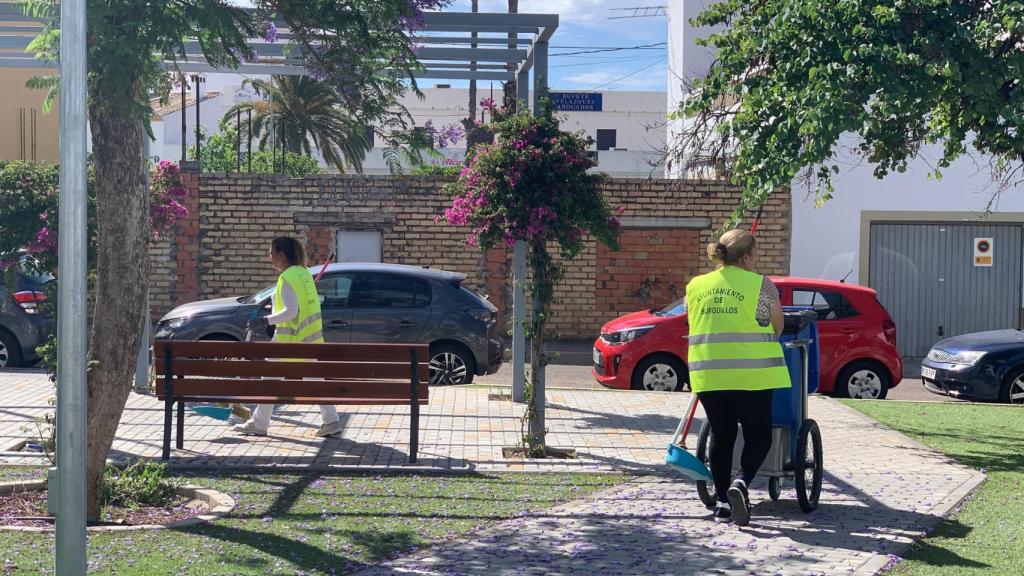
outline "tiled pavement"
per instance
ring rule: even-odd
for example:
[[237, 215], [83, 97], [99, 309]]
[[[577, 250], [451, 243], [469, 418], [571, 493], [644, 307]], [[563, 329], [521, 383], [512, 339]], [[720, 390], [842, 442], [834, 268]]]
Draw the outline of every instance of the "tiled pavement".
[[[551, 390], [548, 397], [547, 423], [549, 444], [578, 450], [578, 460], [522, 463], [501, 458], [501, 447], [514, 445], [519, 435], [521, 407], [506, 401], [488, 400], [489, 387], [432, 388], [430, 405], [422, 411], [419, 466], [467, 470], [615, 470], [649, 474], [606, 493], [491, 527], [484, 532], [363, 572], [367, 574], [650, 574], [825, 575], [874, 574], [914, 538], [929, 530], [985, 477], [831, 400], [814, 398], [808, 410], [822, 427], [827, 472], [820, 509], [808, 516], [800, 512], [790, 488], [779, 502], [770, 503], [761, 485], [751, 493], [757, 505], [750, 528], [741, 529], [711, 523], [690, 482], [664, 475], [663, 452], [685, 403], [687, 395], [581, 390]], [[345, 429], [342, 439], [321, 441], [313, 435], [320, 417], [316, 407], [287, 407], [275, 418], [269, 438], [252, 439], [238, 436], [217, 422], [191, 413], [186, 420], [186, 451], [174, 451], [176, 462], [197, 465], [274, 465], [330, 467], [407, 467], [408, 407], [339, 407]], [[51, 389], [41, 374], [0, 372], [0, 451], [32, 435], [20, 429], [44, 411]], [[113, 449], [150, 458], [159, 455], [163, 408], [154, 398], [132, 394]], [[26, 461], [24, 457], [3, 455], [0, 462]]]

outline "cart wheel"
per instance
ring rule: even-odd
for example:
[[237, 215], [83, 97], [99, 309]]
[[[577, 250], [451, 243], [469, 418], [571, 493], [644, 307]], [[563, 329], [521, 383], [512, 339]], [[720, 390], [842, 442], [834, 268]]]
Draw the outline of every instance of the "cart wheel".
[[771, 477], [768, 481], [768, 490], [771, 500], [776, 501], [780, 498], [781, 494], [781, 479], [777, 477]]
[[[699, 497], [702, 502], [709, 510], [713, 510], [717, 502], [716, 491], [713, 483], [697, 480], [696, 486]], [[708, 452], [710, 431], [710, 424], [704, 423], [701, 428], [698, 439], [696, 455], [698, 459], [706, 465], [709, 465], [709, 456]]]
[[796, 460], [794, 467], [795, 484], [798, 501], [802, 510], [808, 513], [816, 509], [818, 505], [821, 489], [823, 473], [823, 451], [821, 437], [819, 428], [815, 421], [808, 419], [803, 424], [798, 434]]

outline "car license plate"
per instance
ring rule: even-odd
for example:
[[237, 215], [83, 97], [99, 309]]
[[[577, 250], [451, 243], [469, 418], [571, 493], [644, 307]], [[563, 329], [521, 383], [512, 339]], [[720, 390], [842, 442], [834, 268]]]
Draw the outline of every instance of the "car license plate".
[[594, 364], [597, 365], [602, 365], [602, 356], [600, 351], [596, 348], [593, 350], [593, 354]]
[[936, 370], [931, 368], [926, 367], [922, 367], [921, 372], [921, 377], [927, 379], [934, 380], [936, 376]]

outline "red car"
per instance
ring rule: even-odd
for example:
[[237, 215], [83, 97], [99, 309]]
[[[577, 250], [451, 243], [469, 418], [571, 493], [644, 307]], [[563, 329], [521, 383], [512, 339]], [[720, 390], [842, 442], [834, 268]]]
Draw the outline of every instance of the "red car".
[[[902, 379], [903, 363], [896, 347], [896, 326], [887, 312], [878, 301], [874, 290], [862, 286], [829, 281], [789, 277], [771, 277], [779, 289], [783, 306], [811, 306], [818, 312], [821, 370], [820, 392], [856, 398], [883, 399]], [[600, 384], [610, 388], [642, 390], [679, 391], [688, 388], [687, 359], [687, 341], [688, 327], [685, 298], [664, 307], [626, 315], [604, 325], [594, 348], [594, 376]]]

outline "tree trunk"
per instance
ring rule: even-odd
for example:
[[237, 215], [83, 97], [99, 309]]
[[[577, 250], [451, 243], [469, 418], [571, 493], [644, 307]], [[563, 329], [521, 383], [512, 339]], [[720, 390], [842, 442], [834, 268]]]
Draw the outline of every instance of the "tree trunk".
[[[507, 110], [515, 111], [518, 97], [517, 86], [517, 81], [514, 77], [512, 80], [508, 81], [504, 84], [503, 105]], [[508, 13], [513, 14], [518, 12], [518, 0], [508, 0]], [[509, 35], [509, 49], [515, 49], [519, 46], [513, 41], [518, 37], [513, 33]], [[513, 65], [509, 65], [508, 70], [514, 73], [517, 68]]]
[[[139, 351], [149, 267], [148, 250], [148, 224], [149, 202], [139, 118], [128, 110], [92, 104], [90, 114], [95, 173], [97, 236], [97, 272], [95, 306], [90, 344], [88, 384], [87, 493], [87, 516], [90, 521], [99, 520], [102, 480], [106, 461], [126, 402], [133, 385], [137, 351]], [[137, 102], [137, 93], [121, 101]], [[95, 97], [91, 99], [106, 104], [111, 101]]]

